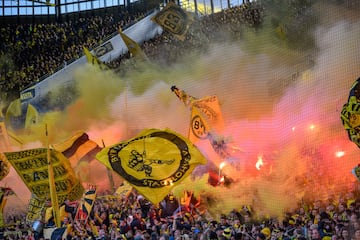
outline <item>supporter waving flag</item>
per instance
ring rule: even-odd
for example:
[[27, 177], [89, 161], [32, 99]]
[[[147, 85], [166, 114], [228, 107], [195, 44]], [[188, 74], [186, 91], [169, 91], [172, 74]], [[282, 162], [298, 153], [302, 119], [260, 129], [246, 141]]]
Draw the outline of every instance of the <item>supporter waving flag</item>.
[[199, 99], [187, 94], [185, 91], [180, 89], [175, 86], [172, 86], [171, 89], [176, 95], [185, 105], [190, 107], [191, 111], [191, 116], [188, 137], [194, 144], [199, 144], [200, 141], [204, 140], [208, 140], [214, 150], [220, 157], [225, 158], [230, 157], [230, 151], [228, 146], [227, 141], [224, 137], [220, 135], [224, 129], [224, 122], [219, 102], [218, 97], [214, 95], [212, 96], [207, 96]]
[[175, 86], [172, 86], [171, 88], [172, 92], [174, 92], [177, 97], [186, 105], [184, 106], [191, 106], [191, 105], [196, 99], [196, 98], [192, 96], [187, 94], [185, 91], [180, 89]]
[[120, 175], [141, 194], [151, 202], [155, 204], [159, 203], [171, 190], [176, 185], [189, 176], [196, 166], [200, 164], [206, 164], [206, 159], [196, 147], [186, 138], [177, 133], [170, 130], [149, 129], [145, 129], [137, 136], [129, 140], [105, 148], [95, 156], [95, 157], [107, 167]]

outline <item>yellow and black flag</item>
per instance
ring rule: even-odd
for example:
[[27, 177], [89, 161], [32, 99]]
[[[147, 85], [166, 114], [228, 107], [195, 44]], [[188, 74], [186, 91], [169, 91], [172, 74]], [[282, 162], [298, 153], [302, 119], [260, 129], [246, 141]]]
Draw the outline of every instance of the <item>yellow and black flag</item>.
[[63, 142], [56, 144], [52, 145], [54, 149], [60, 152], [67, 158], [68, 158], [72, 166], [72, 167], [76, 169], [76, 166], [81, 162], [89, 162], [95, 159], [95, 155], [102, 149], [97, 143], [90, 139], [88, 134], [82, 131], [78, 131], [72, 136], [68, 139]]
[[75, 216], [75, 220], [84, 220], [86, 221], [90, 215], [91, 212], [96, 198], [96, 189], [94, 188], [92, 189], [91, 189], [86, 192], [85, 193], [81, 200], [81, 202], [78, 207], [77, 212]]
[[153, 21], [169, 32], [171, 32], [175, 36], [182, 41], [184, 40], [187, 32], [190, 26], [193, 21], [193, 15], [192, 15], [184, 10], [179, 6], [173, 2], [169, 2], [166, 6], [151, 19]]
[[[32, 194], [33, 193], [37, 198], [45, 199], [50, 196], [50, 188], [49, 181], [50, 177], [48, 169], [48, 148], [38, 148], [36, 149], [32, 149], [15, 152], [6, 152], [4, 153], [7, 159], [14, 168]], [[84, 190], [79, 180], [77, 179], [68, 159], [61, 153], [53, 149], [49, 149], [51, 162], [53, 167], [53, 171], [57, 196], [60, 203], [67, 199], [73, 201], [81, 198]]]
[[91, 161], [95, 160], [95, 156], [102, 148], [95, 142], [89, 138], [88, 134], [82, 131], [79, 131], [65, 141], [61, 143], [53, 145], [53, 148], [60, 152], [67, 158], [68, 158], [75, 173], [77, 177], [82, 183], [89, 182], [89, 174], [85, 174], [83, 170], [89, 167]]
[[171, 190], [175, 186], [188, 176], [189, 176], [196, 166], [200, 164], [206, 164], [207, 161], [200, 151], [186, 138], [170, 130], [145, 129], [137, 136], [127, 141], [121, 142], [115, 145], [105, 148], [95, 156], [95, 157], [107, 167], [120, 175], [141, 194], [154, 204], [160, 203]]
[[217, 95], [202, 97], [204, 98], [199, 99], [187, 94], [185, 91], [180, 89], [175, 86], [172, 86], [171, 89], [182, 102], [191, 109], [191, 116], [188, 137], [195, 145], [199, 146], [199, 143], [204, 140], [208, 140], [214, 150], [220, 157], [225, 158], [230, 156], [230, 152], [227, 140], [221, 135], [224, 130], [224, 122], [220, 105]]
[[191, 108], [191, 119], [188, 138], [195, 144], [201, 140], [208, 139], [214, 149], [221, 157], [225, 156], [219, 150], [218, 146], [220, 142], [224, 139], [220, 134], [224, 131], [224, 122], [218, 98], [214, 95], [215, 96], [209, 96], [199, 99], [192, 101]]
[[87, 59], [88, 63], [89, 63], [97, 67], [101, 70], [109, 70], [109, 67], [103, 62], [91, 53], [87, 48], [83, 46], [83, 51]]
[[348, 134], [349, 139], [354, 143], [360, 148], [360, 78], [358, 78], [353, 84], [350, 90], [347, 103], [344, 104], [341, 113], [340, 117], [342, 121], [343, 126], [347, 132]]
[[128, 196], [131, 192], [133, 188], [132, 187], [127, 181], [123, 181], [123, 183], [116, 189], [118, 190], [116, 190], [114, 195], [122, 197], [124, 197]]
[[129, 51], [132, 55], [133, 56], [142, 60], [148, 60], [148, 59], [146, 55], [141, 48], [136, 42], [121, 31], [121, 29], [119, 29], [119, 33], [124, 42], [127, 47]]
[[35, 221], [42, 220], [43, 216], [43, 214], [45, 211], [45, 203], [46, 203], [45, 199], [43, 199], [36, 197], [33, 193], [32, 195], [28, 206], [26, 218], [26, 223], [32, 225]]

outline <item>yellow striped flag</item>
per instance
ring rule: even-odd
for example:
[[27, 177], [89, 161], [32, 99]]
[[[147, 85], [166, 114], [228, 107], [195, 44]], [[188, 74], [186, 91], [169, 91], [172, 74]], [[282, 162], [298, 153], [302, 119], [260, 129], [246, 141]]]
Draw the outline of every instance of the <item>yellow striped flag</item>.
[[80, 204], [77, 210], [77, 212], [75, 216], [75, 220], [84, 220], [86, 221], [90, 215], [93, 206], [96, 198], [96, 189], [91, 189], [86, 192], [85, 193], [81, 200]]
[[76, 175], [80, 180], [80, 181], [84, 183], [89, 181], [89, 174], [84, 174], [83, 169], [84, 171], [84, 166], [89, 166], [90, 162], [95, 159], [95, 156], [102, 148], [98, 146], [98, 144], [90, 139], [87, 133], [83, 132], [84, 131], [79, 131], [70, 138], [61, 143], [53, 145], [53, 148], [62, 153], [65, 157], [69, 159], [71, 165], [74, 170]]
[[67, 158], [68, 158], [74, 169], [81, 161], [89, 162], [95, 158], [95, 156], [102, 148], [98, 146], [98, 144], [89, 138], [88, 134], [82, 131], [78, 131], [72, 136], [68, 139], [63, 142], [53, 145], [52, 147], [63, 154]]
[[156, 204], [163, 200], [173, 187], [190, 175], [197, 165], [202, 164], [206, 164], [207, 161], [200, 151], [186, 138], [177, 133], [170, 130], [145, 129], [137, 136], [129, 140], [105, 148], [95, 156], [96, 158], [107, 167], [121, 176], [141, 194], [151, 202]]

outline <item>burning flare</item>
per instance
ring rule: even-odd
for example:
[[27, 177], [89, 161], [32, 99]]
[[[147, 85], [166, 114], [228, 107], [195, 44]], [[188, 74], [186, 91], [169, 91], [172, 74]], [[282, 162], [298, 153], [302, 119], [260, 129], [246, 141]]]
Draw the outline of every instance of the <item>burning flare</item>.
[[255, 166], [259, 171], [261, 167], [264, 163], [262, 157], [262, 155], [258, 155], [258, 159], [255, 165]]

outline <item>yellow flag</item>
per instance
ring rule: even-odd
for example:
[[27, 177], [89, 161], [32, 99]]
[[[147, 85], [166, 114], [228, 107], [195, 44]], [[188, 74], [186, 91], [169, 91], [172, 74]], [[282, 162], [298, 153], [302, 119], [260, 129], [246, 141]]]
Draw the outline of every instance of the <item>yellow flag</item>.
[[[30, 191], [32, 193], [37, 197], [43, 199], [50, 197], [49, 174], [48, 171], [47, 148], [39, 148], [37, 149], [33, 149], [16, 152], [6, 152], [4, 153], [7, 159], [14, 168]], [[76, 177], [74, 172], [67, 158], [61, 153], [53, 149], [49, 149], [53, 169], [57, 198], [60, 203], [67, 199], [73, 201], [81, 198], [84, 190], [80, 182]]]
[[19, 97], [18, 99], [16, 99], [10, 103], [6, 111], [5, 118], [5, 123], [10, 126], [10, 122], [12, 117], [17, 117], [21, 116], [22, 112], [21, 107], [21, 101]]
[[164, 8], [153, 17], [152, 20], [153, 21], [162, 27], [169, 32], [170, 32], [179, 39], [183, 41], [185, 37], [190, 25], [193, 21], [193, 16], [189, 13], [185, 11], [179, 6], [173, 2], [169, 2], [166, 6], [165, 8]]
[[189, 139], [194, 143], [200, 140], [208, 139], [210, 133], [216, 135], [223, 132], [224, 128], [224, 122], [221, 111], [219, 102], [217, 96], [209, 96], [203, 98], [192, 101], [192, 106], [191, 120], [189, 134]]
[[84, 172], [84, 169], [88, 169], [89, 163], [96, 158], [95, 156], [101, 149], [96, 142], [92, 141], [89, 137], [88, 134], [80, 130], [71, 137], [65, 141], [61, 143], [53, 145], [53, 148], [62, 153], [67, 158], [68, 158], [75, 173], [81, 182], [88, 182], [90, 181], [88, 172]]
[[360, 87], [360, 78], [358, 78], [353, 84], [350, 90], [350, 91], [347, 103], [344, 104], [341, 113], [340, 117], [343, 125], [348, 134], [349, 139], [353, 142], [359, 147], [360, 147], [360, 129], [359, 131], [360, 123], [360, 95], [358, 94]]
[[191, 110], [191, 118], [188, 137], [190, 141], [192, 141], [196, 146], [202, 140], [208, 140], [215, 152], [222, 158], [227, 158], [231, 156], [230, 146], [228, 142], [229, 140], [222, 136], [224, 129], [224, 122], [218, 99], [216, 96], [210, 96], [192, 101]]
[[123, 181], [122, 185], [119, 186], [115, 192], [115, 195], [125, 197], [123, 196], [127, 196], [132, 190], [132, 187], [127, 181]]
[[89, 162], [95, 158], [96, 153], [98, 153], [101, 149], [96, 142], [92, 141], [89, 137], [88, 134], [82, 131], [78, 131], [72, 136], [68, 139], [63, 142], [53, 145], [54, 149], [60, 152], [67, 158], [68, 158], [73, 168], [76, 168], [80, 162]]
[[142, 60], [147, 60], [147, 57], [139, 45], [132, 39], [125, 34], [120, 30], [119, 29], [119, 33], [121, 37], [126, 45], [129, 51], [133, 56], [138, 58]]
[[137, 136], [127, 141], [105, 148], [95, 156], [95, 157], [107, 167], [120, 175], [141, 194], [151, 202], [155, 204], [159, 203], [171, 190], [176, 185], [189, 176], [196, 166], [200, 164], [206, 164], [207, 161], [200, 151], [186, 138], [170, 130], [145, 129]]
[[203, 140], [208, 139], [208, 136], [210, 129], [209, 123], [203, 113], [196, 107], [192, 107], [191, 112], [191, 118], [190, 123], [189, 132], [188, 136], [189, 140], [195, 144], [200, 140]]
[[83, 46], [83, 51], [87, 59], [88, 63], [89, 63], [97, 67], [101, 70], [108, 70], [109, 68], [105, 63], [100, 60], [90, 52], [87, 48]]
[[42, 216], [45, 209], [45, 200], [43, 199], [38, 198], [34, 195], [32, 193], [28, 207], [27, 212], [26, 218], [26, 222], [29, 224], [31, 224], [36, 221], [42, 219]]
[[29, 103], [27, 109], [26, 117], [25, 122], [25, 128], [30, 128], [31, 126], [31, 125], [39, 123], [38, 122], [38, 115], [39, 115], [37, 110], [36, 109], [33, 105]]
[[75, 216], [75, 220], [84, 220], [86, 221], [90, 215], [91, 212], [96, 198], [96, 189], [90, 189], [84, 194], [82, 198], [79, 206], [77, 210], [77, 212]]

